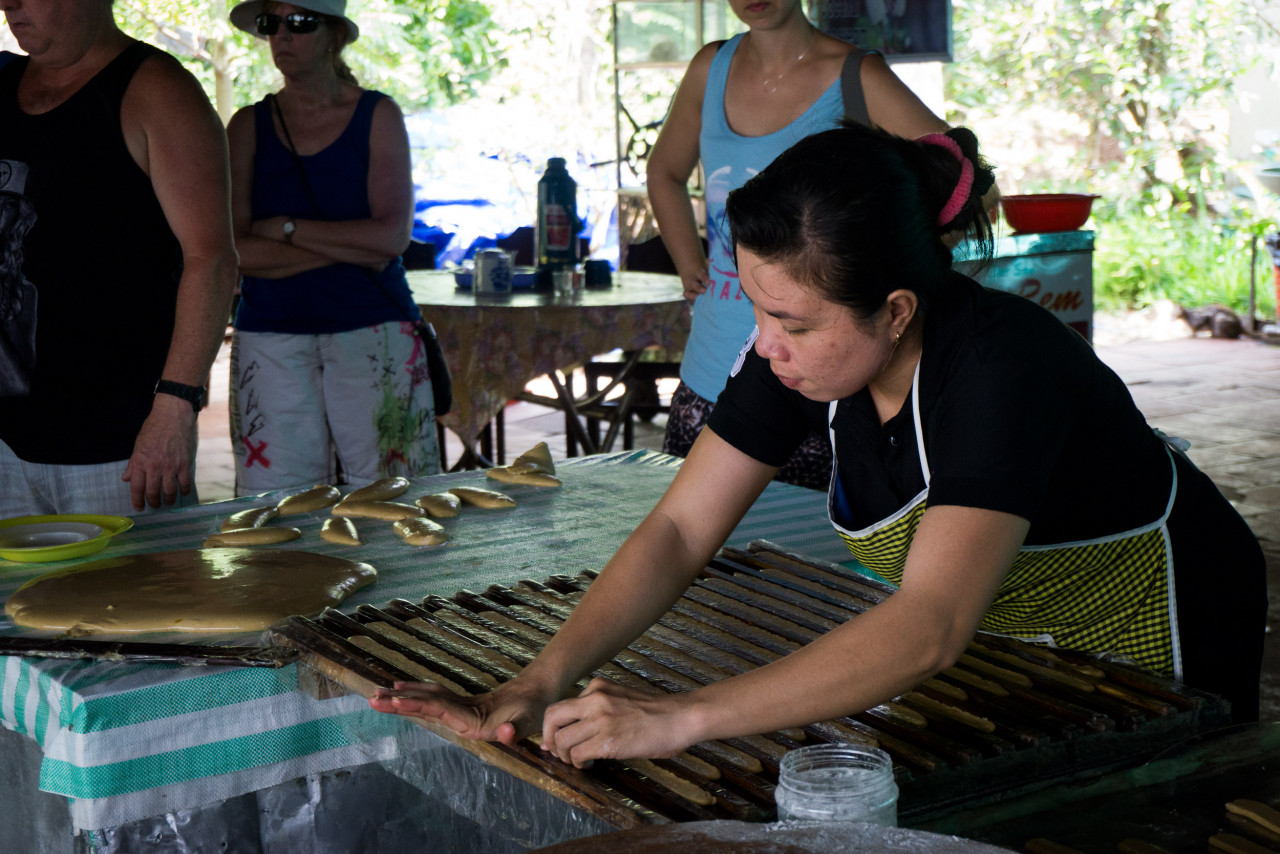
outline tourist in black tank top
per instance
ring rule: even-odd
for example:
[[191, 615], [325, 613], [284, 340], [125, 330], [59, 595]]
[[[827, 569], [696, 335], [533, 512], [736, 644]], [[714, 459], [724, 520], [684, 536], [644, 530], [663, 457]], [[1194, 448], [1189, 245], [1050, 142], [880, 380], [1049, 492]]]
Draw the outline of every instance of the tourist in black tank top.
[[26, 4], [5, 13], [12, 33], [27, 54], [0, 67], [0, 251], [0, 309], [4, 381], [0, 381], [0, 517], [31, 513], [133, 513], [146, 507], [192, 501], [197, 416], [210, 366], [222, 341], [236, 270], [229, 214], [228, 168], [222, 125], [196, 81], [172, 57], [124, 35], [112, 20], [110, 3], [84, 4], [79, 17], [54, 17], [49, 4]]

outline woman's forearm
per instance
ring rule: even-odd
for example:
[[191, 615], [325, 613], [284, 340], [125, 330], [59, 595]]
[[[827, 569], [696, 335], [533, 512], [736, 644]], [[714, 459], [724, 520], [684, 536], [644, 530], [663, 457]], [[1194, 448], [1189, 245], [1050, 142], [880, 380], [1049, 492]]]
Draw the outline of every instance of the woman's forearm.
[[383, 264], [401, 255], [410, 243], [412, 224], [398, 217], [394, 219], [370, 219], [338, 221], [295, 219], [296, 229], [293, 236], [293, 244], [330, 259], [330, 263], [349, 263], [367, 266]]
[[677, 525], [660, 513], [651, 513], [631, 535], [592, 584], [572, 614], [533, 663], [527, 666], [519, 678], [539, 684], [547, 693], [562, 697], [575, 682], [594, 671], [652, 625], [677, 600], [711, 556], [705, 549], [689, 548]]
[[939, 635], [906, 614], [894, 614], [889, 599], [794, 652], [767, 665], [705, 687], [681, 699], [689, 743], [774, 731], [858, 713], [910, 690], [948, 666], [945, 647]]
[[[1012, 515], [966, 507], [940, 506], [925, 511], [909, 553], [901, 585], [894, 595], [790, 654], [768, 664], [689, 692], [657, 695], [594, 681], [579, 696], [556, 703], [545, 710], [543, 741], [562, 759], [580, 766], [596, 758], [670, 757], [698, 742], [772, 731], [856, 713], [899, 695], [953, 664], [969, 643], [1027, 532], [1028, 522]], [[736, 495], [716, 488], [744, 482], [736, 477], [717, 484], [715, 466], [733, 462], [721, 454], [698, 468], [689, 494]], [[702, 433], [688, 462], [693, 464], [699, 446], [712, 431]]]
[[[721, 546], [777, 470], [748, 458], [707, 429], [701, 434], [664, 497], [624, 543], [590, 587], [569, 619], [522, 676], [563, 694], [576, 681], [594, 670], [651, 626], [676, 601]], [[721, 496], [709, 504], [706, 495]]]
[[1029, 525], [1024, 519], [993, 511], [946, 505], [927, 509], [912, 544], [901, 586], [894, 595], [791, 654], [758, 669], [701, 689], [688, 699], [689, 728], [701, 740], [801, 725], [857, 712], [900, 695], [953, 664], [971, 640], [1026, 535]]
[[649, 199], [659, 227], [660, 234], [681, 278], [686, 281], [705, 275], [707, 263], [699, 234], [697, 222], [687, 184], [668, 178], [658, 178], [651, 176], [647, 187]]
[[334, 262], [330, 259], [302, 247], [278, 240], [241, 233], [236, 236], [236, 248], [240, 261], [239, 266], [241, 274], [266, 279], [279, 279], [327, 266]]

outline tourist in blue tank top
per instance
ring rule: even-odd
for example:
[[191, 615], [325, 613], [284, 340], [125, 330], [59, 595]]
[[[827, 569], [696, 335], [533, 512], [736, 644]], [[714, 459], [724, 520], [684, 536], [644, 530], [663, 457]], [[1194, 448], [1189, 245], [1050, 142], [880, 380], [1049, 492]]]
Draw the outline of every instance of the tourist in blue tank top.
[[236, 453], [238, 495], [336, 481], [339, 468], [349, 483], [358, 484], [393, 475], [422, 476], [440, 471], [431, 382], [415, 322], [420, 319], [399, 257], [411, 239], [413, 199], [408, 139], [402, 115], [390, 97], [360, 88], [340, 55], [344, 46], [358, 37], [358, 27], [345, 16], [345, 0], [310, 0], [293, 4], [248, 0], [231, 10], [234, 25], [266, 39], [286, 83], [280, 92], [236, 113], [228, 128], [231, 156], [233, 218], [243, 280], [235, 322], [231, 371], [231, 434]]
[[[673, 398], [663, 451], [685, 457], [701, 428], [754, 324], [751, 304], [740, 288], [723, 215], [726, 195], [769, 164], [777, 155], [807, 135], [834, 127], [847, 114], [840, 87], [841, 69], [855, 47], [819, 32], [805, 17], [799, 0], [730, 0], [731, 9], [749, 28], [748, 33], [703, 47], [690, 63], [647, 165], [647, 190], [663, 240], [683, 281], [685, 296], [693, 303], [693, 325], [681, 365], [681, 383]], [[868, 121], [902, 136], [915, 137], [947, 128], [896, 76], [879, 55], [871, 54], [861, 64], [861, 79]], [[826, 435], [814, 434], [779, 472], [779, 480], [825, 490], [831, 471], [831, 452]], [[700, 159], [705, 177], [708, 254], [704, 254], [688, 189], [689, 178]]]

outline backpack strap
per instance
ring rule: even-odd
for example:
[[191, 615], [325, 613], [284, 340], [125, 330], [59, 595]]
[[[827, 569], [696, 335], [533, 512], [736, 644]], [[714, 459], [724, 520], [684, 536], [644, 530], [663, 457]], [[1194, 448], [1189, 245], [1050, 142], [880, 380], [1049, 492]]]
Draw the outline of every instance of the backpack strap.
[[862, 59], [868, 55], [882, 55], [876, 50], [855, 48], [847, 57], [842, 69], [841, 78], [841, 88], [845, 114], [846, 118], [868, 127], [872, 125], [867, 108], [865, 96], [860, 77]]

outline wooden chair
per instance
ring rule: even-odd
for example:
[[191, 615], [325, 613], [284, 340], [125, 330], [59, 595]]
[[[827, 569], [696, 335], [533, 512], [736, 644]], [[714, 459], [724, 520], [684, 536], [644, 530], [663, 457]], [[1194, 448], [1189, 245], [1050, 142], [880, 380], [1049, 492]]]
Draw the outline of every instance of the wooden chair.
[[452, 466], [448, 464], [446, 453], [446, 428], [437, 421], [437, 434], [443, 472], [453, 472], [505, 465], [505, 422], [504, 413], [501, 409], [482, 429], [478, 438], [480, 446], [478, 455], [471, 449], [464, 449]]
[[[656, 359], [639, 358], [626, 378], [624, 395], [616, 401], [605, 401], [598, 405], [599, 411], [589, 413], [586, 422], [588, 433], [595, 439], [599, 434], [601, 421], [615, 417], [610, 408], [621, 406], [627, 410], [615, 416], [622, 419], [623, 450], [631, 450], [634, 446], [634, 416], [649, 422], [656, 414], [670, 412], [669, 401], [662, 401], [657, 390], [658, 379], [679, 378], [682, 354], [655, 350]], [[676, 275], [676, 267], [660, 236], [627, 246], [622, 261], [622, 269]], [[603, 387], [602, 381], [613, 381], [633, 354], [625, 351], [621, 358], [606, 356], [594, 358], [584, 366], [588, 393], [592, 394]]]
[[518, 228], [508, 236], [498, 239], [496, 243], [499, 248], [515, 252], [514, 265], [519, 266], [534, 266], [535, 238], [535, 229], [530, 226], [523, 226]]
[[[532, 226], [521, 226], [505, 237], [496, 240], [496, 247], [515, 252], [514, 265], [519, 266], [536, 266], [536, 232]], [[579, 258], [586, 258], [590, 251], [589, 238], [579, 237]]]

